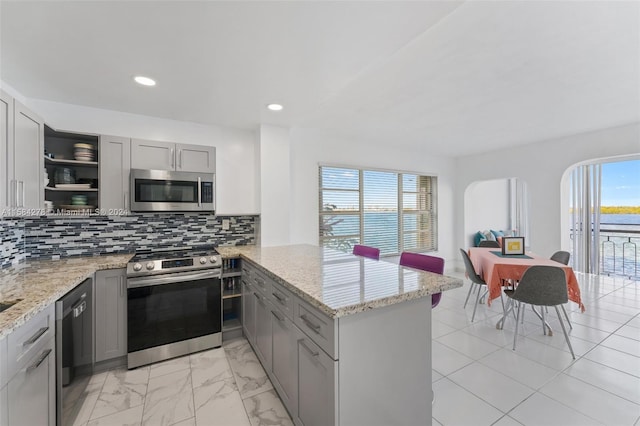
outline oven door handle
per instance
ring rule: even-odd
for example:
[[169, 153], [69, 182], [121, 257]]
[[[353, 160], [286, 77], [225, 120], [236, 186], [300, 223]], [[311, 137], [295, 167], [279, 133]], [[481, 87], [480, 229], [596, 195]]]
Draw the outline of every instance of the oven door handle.
[[135, 288], [159, 285], [189, 281], [199, 280], [211, 278], [221, 278], [222, 269], [219, 268], [212, 271], [188, 273], [184, 273], [168, 274], [156, 276], [127, 278], [127, 289]]

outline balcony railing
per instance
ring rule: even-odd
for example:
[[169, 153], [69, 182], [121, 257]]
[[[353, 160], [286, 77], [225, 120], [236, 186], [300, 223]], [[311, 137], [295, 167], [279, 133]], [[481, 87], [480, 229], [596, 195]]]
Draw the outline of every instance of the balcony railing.
[[640, 278], [640, 267], [639, 263], [640, 257], [640, 230], [618, 229], [610, 229], [608, 226], [606, 230], [600, 229], [600, 257], [601, 261], [600, 270], [600, 274], [613, 275], [619, 275], [637, 279]]

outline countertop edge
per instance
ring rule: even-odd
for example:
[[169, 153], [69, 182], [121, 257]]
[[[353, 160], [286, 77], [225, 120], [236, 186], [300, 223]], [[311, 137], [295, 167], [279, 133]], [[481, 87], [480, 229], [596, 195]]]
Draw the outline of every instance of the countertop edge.
[[449, 290], [463, 286], [463, 280], [458, 278], [442, 275], [453, 281], [445, 285], [441, 285], [435, 289], [422, 289], [398, 295], [394, 295], [370, 301], [364, 302], [342, 307], [337, 309], [333, 309], [284, 279], [243, 253], [239, 253], [235, 256], [228, 255], [225, 257], [239, 257], [258, 267], [265, 272], [267, 276], [277, 282], [296, 295], [331, 318], [335, 319], [375, 309], [429, 296], [440, 292]]
[[[39, 274], [46, 274], [46, 272], [36, 272], [28, 270], [42, 266], [46, 269], [55, 268], [64, 268], [66, 263], [76, 264], [84, 262], [84, 264], [76, 265], [77, 269], [72, 273], [64, 277], [64, 282], [56, 285], [49, 291], [42, 288], [42, 292], [47, 291], [46, 295], [28, 295], [18, 303], [27, 302], [20, 310], [8, 312], [18, 304], [0, 313], [0, 339], [4, 338], [59, 299], [86, 279], [92, 277], [95, 271], [126, 268], [127, 263], [134, 254], [119, 254], [117, 255], [109, 255], [86, 257], [76, 257], [57, 260], [40, 260], [28, 261], [24, 264], [19, 264], [15, 266], [24, 270], [22, 279], [27, 282], [40, 279]], [[28, 296], [30, 300], [26, 300]]]

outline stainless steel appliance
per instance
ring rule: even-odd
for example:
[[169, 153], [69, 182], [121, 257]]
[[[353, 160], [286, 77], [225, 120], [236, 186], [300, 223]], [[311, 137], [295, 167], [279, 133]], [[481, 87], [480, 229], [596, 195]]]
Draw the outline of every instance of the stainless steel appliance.
[[135, 212], [152, 211], [192, 211], [213, 212], [215, 208], [215, 174], [176, 171], [131, 169], [130, 177], [131, 210]]
[[222, 291], [221, 287], [222, 261], [214, 247], [206, 246], [185, 249], [153, 250], [136, 253], [127, 266], [127, 320], [128, 368], [132, 368], [222, 345]]
[[72, 410], [78, 398], [83, 394], [93, 370], [93, 289], [92, 279], [87, 279], [56, 302], [56, 379], [57, 425], [63, 425], [72, 424], [73, 417], [76, 413]]

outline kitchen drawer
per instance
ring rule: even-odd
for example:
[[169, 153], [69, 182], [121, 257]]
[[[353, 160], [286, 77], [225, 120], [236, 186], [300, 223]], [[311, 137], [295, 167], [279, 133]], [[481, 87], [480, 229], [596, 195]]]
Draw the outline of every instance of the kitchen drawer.
[[294, 323], [314, 342], [320, 347], [333, 359], [337, 360], [336, 335], [336, 322], [330, 318], [300, 299], [296, 298], [294, 306]]
[[243, 261], [242, 263], [241, 261], [241, 277], [247, 282], [251, 284], [253, 283], [253, 274], [255, 270], [255, 268], [251, 267], [248, 263], [247, 261]]
[[255, 269], [252, 273], [254, 285], [254, 288], [261, 292], [265, 297], [269, 297], [271, 292], [272, 280], [260, 271]]
[[40, 352], [47, 342], [55, 336], [55, 311], [53, 303], [44, 310], [38, 313], [25, 324], [21, 326], [8, 335], [7, 340], [7, 374], [10, 379], [15, 373], [24, 368], [27, 362]]
[[290, 291], [286, 289], [281, 285], [275, 282], [272, 282], [271, 287], [271, 292], [269, 296], [273, 304], [276, 308], [290, 319], [293, 320], [294, 314], [294, 303], [295, 297]]

